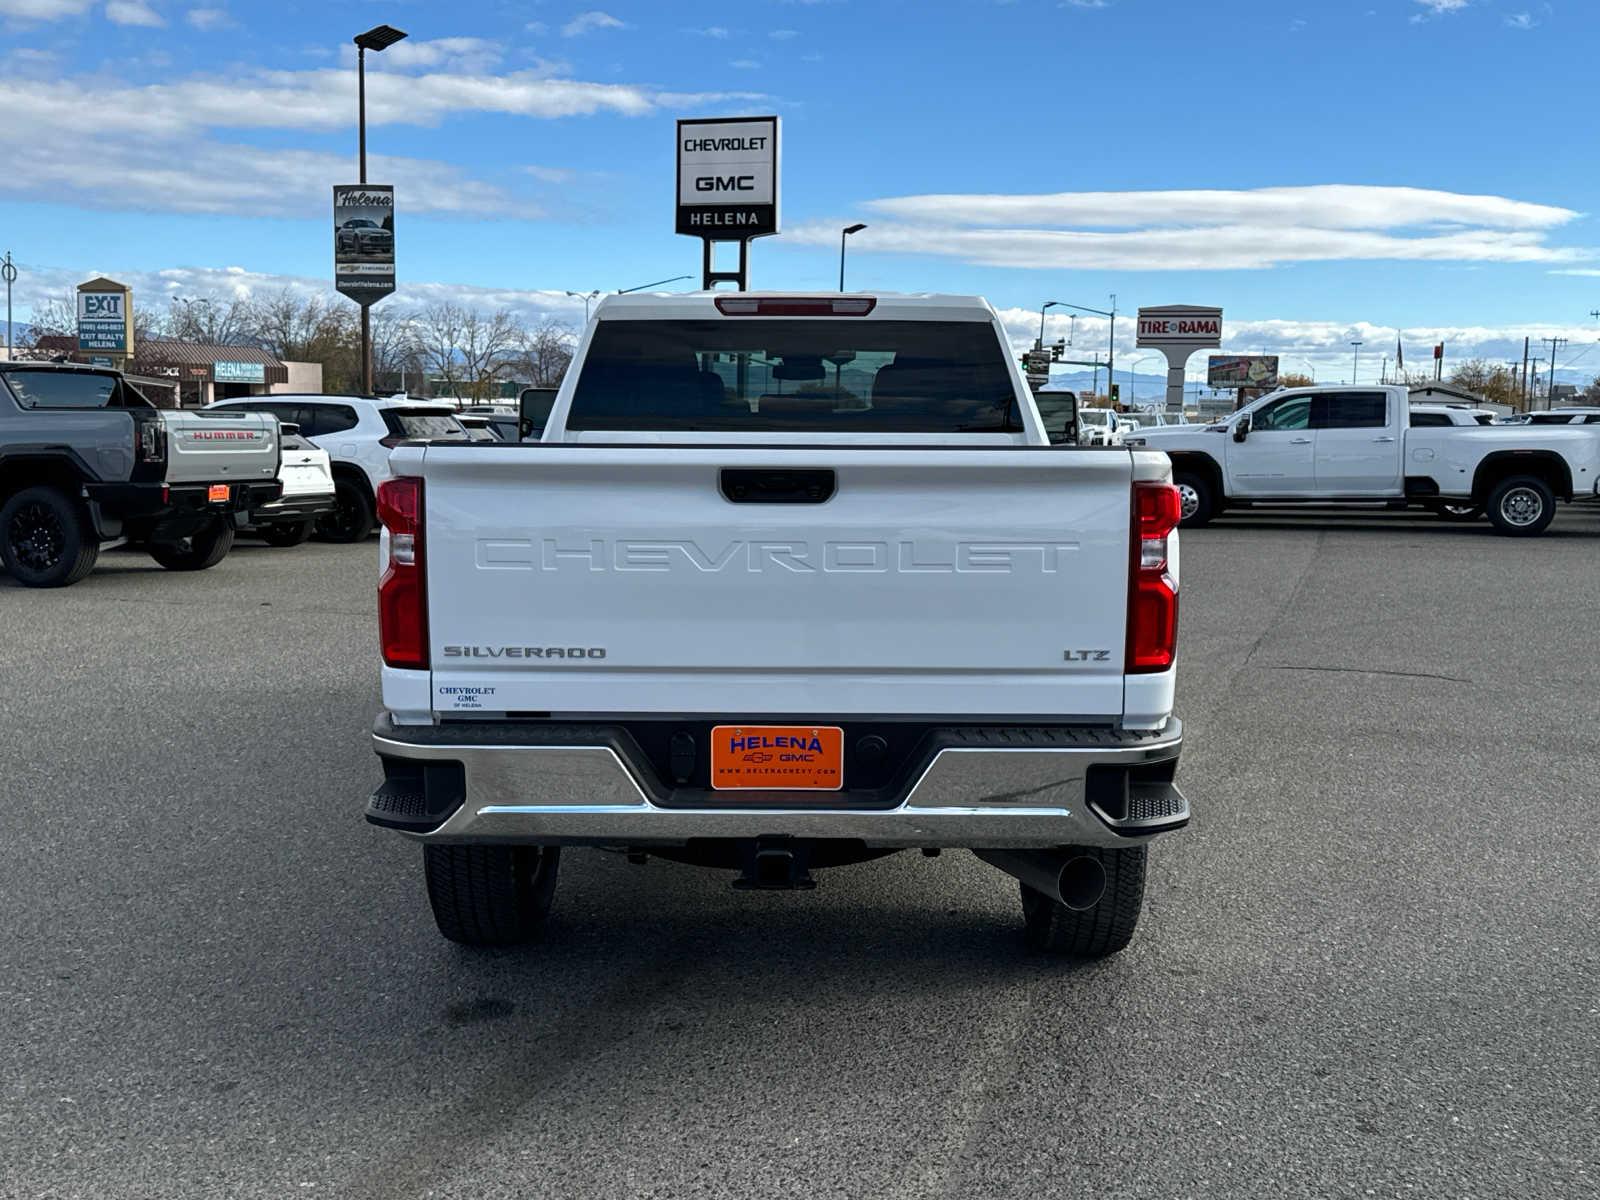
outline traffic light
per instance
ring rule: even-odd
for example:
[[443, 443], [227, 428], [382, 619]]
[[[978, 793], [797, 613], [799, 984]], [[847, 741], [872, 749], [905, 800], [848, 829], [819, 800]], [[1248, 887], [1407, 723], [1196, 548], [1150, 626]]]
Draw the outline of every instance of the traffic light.
[[1064, 354], [1065, 344], [1064, 340], [1059, 340], [1051, 344], [1051, 361], [1058, 362], [1062, 361]]
[[1119, 385], [1113, 382], [1110, 386], [1109, 396], [1113, 404], [1119, 402]]

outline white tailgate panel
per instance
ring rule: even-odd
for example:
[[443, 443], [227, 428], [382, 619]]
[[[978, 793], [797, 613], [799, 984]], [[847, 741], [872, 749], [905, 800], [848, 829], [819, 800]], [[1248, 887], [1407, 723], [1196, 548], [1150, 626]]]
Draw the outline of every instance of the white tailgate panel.
[[[433, 445], [424, 458], [433, 703], [440, 712], [992, 715], [1121, 716], [1129, 543], [1130, 459], [1124, 454], [1037, 450], [629, 448], [547, 446], [448, 448]], [[834, 468], [838, 491], [824, 504], [734, 504], [719, 494], [719, 467]]]

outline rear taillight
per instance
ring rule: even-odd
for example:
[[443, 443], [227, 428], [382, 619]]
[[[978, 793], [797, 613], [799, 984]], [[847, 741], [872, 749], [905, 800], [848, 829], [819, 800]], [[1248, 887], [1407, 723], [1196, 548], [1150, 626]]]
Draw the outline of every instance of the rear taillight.
[[401, 476], [380, 484], [377, 493], [377, 512], [387, 533], [388, 557], [379, 585], [378, 604], [381, 648], [384, 663], [392, 667], [422, 669], [428, 668], [427, 624], [423, 521], [423, 481], [419, 478]]
[[138, 456], [140, 462], [155, 463], [165, 462], [167, 455], [166, 434], [164, 425], [159, 418], [141, 423], [139, 427]]
[[716, 297], [714, 304], [724, 316], [865, 316], [875, 308], [876, 297], [778, 297], [768, 298], [737, 296]]
[[1178, 489], [1166, 483], [1135, 482], [1133, 486], [1133, 508], [1130, 582], [1127, 621], [1126, 672], [1130, 674], [1160, 672], [1169, 669], [1174, 663], [1178, 608], [1178, 585], [1168, 571], [1169, 539], [1176, 529], [1182, 513]]

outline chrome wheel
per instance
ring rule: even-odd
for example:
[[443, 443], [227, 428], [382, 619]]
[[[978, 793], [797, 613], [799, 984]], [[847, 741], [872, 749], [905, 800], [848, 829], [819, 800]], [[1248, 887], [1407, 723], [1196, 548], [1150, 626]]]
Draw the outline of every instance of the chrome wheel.
[[1507, 490], [1500, 500], [1499, 509], [1501, 517], [1508, 525], [1519, 527], [1531, 526], [1540, 519], [1544, 511], [1544, 501], [1538, 492], [1529, 487], [1517, 487]]
[[1187, 520], [1193, 517], [1199, 508], [1200, 498], [1195, 488], [1186, 482], [1176, 484], [1180, 499], [1180, 520]]

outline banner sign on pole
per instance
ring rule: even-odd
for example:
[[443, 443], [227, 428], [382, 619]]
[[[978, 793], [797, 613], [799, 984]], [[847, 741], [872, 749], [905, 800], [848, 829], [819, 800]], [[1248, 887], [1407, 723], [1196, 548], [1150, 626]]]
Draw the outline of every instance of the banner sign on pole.
[[1279, 359], [1274, 355], [1212, 355], [1208, 357], [1207, 386], [1213, 389], [1238, 388], [1244, 387], [1259, 388], [1275, 387], [1278, 381]]
[[333, 186], [335, 289], [364, 307], [376, 303], [395, 290], [394, 188], [390, 185], [355, 184]]

